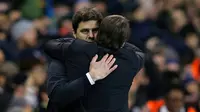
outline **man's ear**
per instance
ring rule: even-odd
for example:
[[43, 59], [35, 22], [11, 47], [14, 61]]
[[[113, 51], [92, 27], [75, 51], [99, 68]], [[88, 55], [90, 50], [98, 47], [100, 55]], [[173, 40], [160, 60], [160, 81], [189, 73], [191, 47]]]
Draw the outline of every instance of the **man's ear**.
[[75, 29], [72, 30], [74, 38], [77, 38], [76, 35], [75, 31], [73, 30]]

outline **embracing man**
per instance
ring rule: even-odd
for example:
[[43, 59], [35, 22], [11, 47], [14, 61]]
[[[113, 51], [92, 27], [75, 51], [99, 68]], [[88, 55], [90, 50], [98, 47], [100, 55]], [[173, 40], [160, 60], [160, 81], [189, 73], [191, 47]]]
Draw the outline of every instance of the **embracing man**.
[[84, 8], [79, 11], [74, 15], [73, 19], [73, 23], [74, 35], [77, 39], [69, 39], [69, 38], [53, 40], [50, 41], [45, 44], [45, 52], [50, 56], [60, 61], [60, 62], [54, 60], [50, 63], [48, 71], [48, 91], [50, 102], [48, 109], [50, 111], [67, 112], [65, 111], [74, 112], [128, 112], [128, 92], [131, 85], [134, 77], [141, 68], [142, 68], [144, 60], [144, 53], [137, 47], [126, 42], [129, 37], [130, 32], [129, 23], [127, 19], [119, 15], [114, 15], [108, 16], [102, 21], [94, 18], [101, 14], [93, 8]]

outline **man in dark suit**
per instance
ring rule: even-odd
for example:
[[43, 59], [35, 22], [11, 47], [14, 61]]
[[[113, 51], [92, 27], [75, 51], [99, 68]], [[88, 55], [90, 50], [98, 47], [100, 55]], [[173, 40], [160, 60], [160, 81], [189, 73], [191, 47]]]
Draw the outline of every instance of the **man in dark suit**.
[[[94, 73], [89, 75], [84, 74], [79, 78], [75, 80], [69, 80], [68, 76], [71, 74], [67, 74], [67, 72], [68, 68], [64, 66], [64, 63], [51, 57], [49, 61], [48, 74], [47, 87], [47, 91], [49, 99], [48, 110], [49, 111], [53, 112], [60, 111], [60, 106], [62, 107], [67, 105], [68, 108], [75, 109], [75, 110], [69, 112], [71, 112], [75, 111], [79, 112], [83, 111], [82, 105], [80, 102], [80, 97], [84, 95], [85, 88], [90, 85], [91, 77], [98, 76], [100, 76], [98, 74], [94, 74]], [[98, 28], [99, 28], [99, 24], [101, 21], [103, 17], [99, 11], [94, 8], [83, 8], [76, 12], [73, 17], [72, 22], [73, 20], [73, 28], [74, 32], [73, 33], [75, 38], [78, 38], [89, 42], [93, 41], [97, 34]], [[105, 56], [101, 61], [91, 63], [90, 69], [94, 71], [93, 67], [97, 69], [94, 70], [96, 71], [100, 70], [102, 72], [99, 72], [102, 77], [98, 77], [97, 79], [100, 78], [104, 78], [111, 72], [116, 68], [116, 66], [112, 67], [111, 68], [111, 63], [108, 66], [108, 62], [111, 62], [114, 64], [113, 57], [107, 58], [108, 57], [109, 56]], [[62, 101], [64, 100], [60, 94], [64, 94], [68, 97], [66, 101]], [[69, 37], [66, 40], [66, 44], [72, 42]], [[98, 66], [100, 65], [106, 65], [104, 66]], [[109, 60], [105, 60], [106, 58]], [[74, 89], [69, 89], [72, 88]]]
[[[129, 24], [127, 19], [121, 16], [117, 15], [112, 15], [104, 18], [100, 26], [99, 31], [96, 38], [96, 43], [92, 42], [88, 42], [81, 40], [77, 39], [73, 39], [69, 41], [69, 39], [61, 39], [49, 41], [46, 45], [46, 53], [53, 57], [63, 61], [67, 69], [67, 74], [74, 74], [69, 76], [68, 75], [69, 80], [75, 80], [83, 76], [81, 74], [89, 74], [89, 75], [98, 73], [97, 71], [93, 72], [92, 71], [88, 72], [89, 66], [97, 60], [98, 56], [105, 58], [104, 54], [113, 54], [116, 59], [116, 64], [120, 66], [107, 77], [103, 79], [104, 78], [91, 77], [91, 80], [89, 86], [84, 86], [85, 91], [84, 92], [84, 96], [81, 97], [81, 105], [83, 112], [128, 112], [128, 92], [131, 85], [134, 77], [141, 68], [143, 64], [144, 60], [144, 53], [139, 49], [137, 47], [125, 42], [128, 38], [130, 33]], [[65, 111], [76, 112], [77, 110], [73, 108], [74, 104], [70, 105], [70, 106], [65, 102], [65, 106], [59, 108]], [[72, 99], [65, 95], [70, 91], [61, 92], [61, 91], [59, 95], [63, 100], [63, 102]], [[92, 59], [95, 54], [99, 54], [96, 56]], [[80, 90], [76, 90], [77, 93]], [[100, 77], [102, 76], [99, 74]], [[105, 56], [108, 57], [108, 55]]]

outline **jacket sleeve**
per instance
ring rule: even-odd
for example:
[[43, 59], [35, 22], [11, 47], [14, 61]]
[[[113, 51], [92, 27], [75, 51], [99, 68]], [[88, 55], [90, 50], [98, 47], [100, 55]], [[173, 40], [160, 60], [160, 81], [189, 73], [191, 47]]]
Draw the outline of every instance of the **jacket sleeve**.
[[135, 51], [138, 61], [138, 71], [144, 66], [145, 58], [145, 52], [138, 47], [133, 44], [129, 43], [127, 43], [128, 47], [129, 45], [130, 47], [131, 48], [134, 53]]
[[73, 38], [61, 38], [59, 39], [54, 39], [46, 42], [43, 47], [44, 51], [46, 54], [47, 55], [52, 58], [63, 61], [65, 57], [64, 52], [64, 50], [65, 52], [74, 40]]
[[48, 70], [48, 74], [47, 89], [48, 95], [51, 101], [58, 104], [62, 106], [65, 106], [70, 103], [76, 100], [82, 96], [83, 96], [87, 89], [89, 89], [91, 86], [86, 76], [86, 75], [75, 80], [71, 81], [68, 78], [66, 74], [66, 69], [63, 64], [59, 61], [55, 60], [52, 60], [49, 65]]

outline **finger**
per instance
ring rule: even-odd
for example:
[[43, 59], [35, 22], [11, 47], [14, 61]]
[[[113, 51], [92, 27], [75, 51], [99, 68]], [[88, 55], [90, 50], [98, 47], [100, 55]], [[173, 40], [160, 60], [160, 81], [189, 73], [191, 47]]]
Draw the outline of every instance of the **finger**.
[[108, 67], [111, 68], [115, 62], [116, 60], [116, 58], [113, 58], [110, 62], [109, 64], [108, 62]]
[[107, 58], [106, 62], [107, 64], [110, 63], [113, 58], [113, 55], [111, 55]]
[[117, 70], [115, 69], [119, 66], [117, 65], [113, 66], [109, 71], [109, 74], [115, 70]]
[[91, 63], [92, 63], [96, 62], [98, 58], [98, 55], [97, 54], [92, 58]]
[[106, 56], [105, 54], [101, 60], [99, 61], [104, 62], [107, 60], [107, 59], [109, 55], [107, 53]]

